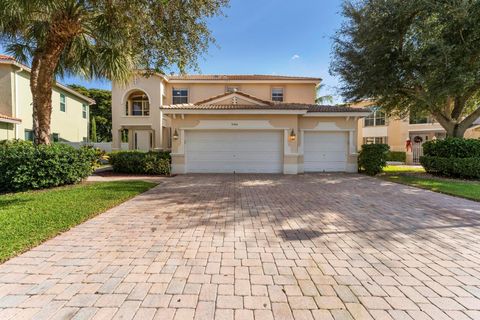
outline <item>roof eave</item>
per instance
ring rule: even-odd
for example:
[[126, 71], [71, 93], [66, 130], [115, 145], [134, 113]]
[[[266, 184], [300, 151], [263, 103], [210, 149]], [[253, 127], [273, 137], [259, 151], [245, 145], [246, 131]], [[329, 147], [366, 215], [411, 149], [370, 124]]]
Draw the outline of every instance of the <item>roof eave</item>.
[[369, 113], [371, 112], [360, 112], [352, 111], [350, 112], [309, 112], [304, 115], [304, 117], [365, 117], [371, 114]]
[[160, 108], [164, 114], [225, 114], [292, 114], [303, 115], [307, 113], [307, 110], [277, 109], [176, 109]]

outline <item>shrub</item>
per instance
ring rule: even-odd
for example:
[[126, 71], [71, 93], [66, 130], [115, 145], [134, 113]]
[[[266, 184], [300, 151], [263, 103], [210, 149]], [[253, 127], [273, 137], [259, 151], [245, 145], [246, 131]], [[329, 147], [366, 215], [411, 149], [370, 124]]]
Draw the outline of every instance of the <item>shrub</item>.
[[396, 151], [390, 151], [387, 153], [387, 157], [386, 159], [387, 161], [402, 162], [406, 162], [406, 152]]
[[426, 172], [436, 175], [451, 177], [463, 178], [472, 179], [480, 179], [480, 157], [472, 158], [452, 158], [442, 157], [426, 156], [422, 156], [420, 159], [421, 165], [425, 168]]
[[364, 144], [359, 154], [358, 159], [359, 170], [364, 172], [370, 175], [375, 175], [383, 171], [383, 168], [386, 166], [387, 156], [389, 150], [389, 146], [385, 144]]
[[171, 162], [170, 153], [165, 151], [159, 152], [122, 151], [118, 152], [114, 152], [110, 154], [110, 163], [112, 164], [114, 172], [124, 173], [139, 174], [164, 175], [170, 175], [170, 164]]
[[424, 156], [420, 157], [420, 162], [427, 172], [431, 174], [451, 177], [475, 179], [480, 178], [480, 140], [474, 139], [452, 138], [430, 141], [423, 144]]
[[80, 182], [91, 174], [93, 170], [95, 161], [95, 151], [90, 148], [86, 148], [76, 149], [70, 146], [63, 144], [57, 144], [34, 146], [31, 142], [25, 141], [4, 141], [0, 143], [0, 191], [5, 192], [47, 188]]
[[441, 140], [433, 140], [423, 143], [423, 155], [428, 156], [450, 158], [475, 158], [480, 157], [480, 139], [449, 138]]

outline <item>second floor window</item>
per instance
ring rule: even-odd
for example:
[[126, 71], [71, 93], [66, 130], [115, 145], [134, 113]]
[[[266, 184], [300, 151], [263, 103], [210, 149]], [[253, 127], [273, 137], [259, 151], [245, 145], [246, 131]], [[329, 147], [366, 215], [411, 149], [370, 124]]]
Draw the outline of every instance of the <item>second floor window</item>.
[[144, 92], [140, 91], [136, 91], [129, 96], [126, 102], [125, 109], [127, 116], [150, 116], [150, 108], [148, 96]]
[[272, 88], [272, 101], [281, 102], [283, 102], [284, 98], [284, 95], [283, 88]]
[[88, 108], [87, 110], [87, 105], [83, 104], [82, 105], [82, 116], [85, 120], [87, 118], [87, 114]]
[[429, 117], [425, 115], [410, 115], [409, 120], [409, 124], [425, 124], [432, 123], [435, 121]]
[[173, 89], [172, 96], [172, 104], [184, 104], [188, 103], [188, 89]]
[[365, 118], [364, 123], [365, 127], [372, 126], [382, 126], [386, 124], [386, 117], [385, 112], [384, 112], [380, 110], [374, 110], [370, 115]]
[[65, 112], [66, 112], [66, 96], [64, 94], [60, 94], [60, 111]]

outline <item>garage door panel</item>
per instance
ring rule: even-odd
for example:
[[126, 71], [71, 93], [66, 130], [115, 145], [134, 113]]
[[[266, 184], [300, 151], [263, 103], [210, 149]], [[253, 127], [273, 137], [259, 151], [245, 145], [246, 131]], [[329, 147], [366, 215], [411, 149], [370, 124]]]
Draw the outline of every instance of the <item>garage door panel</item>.
[[346, 171], [346, 166], [348, 143], [348, 139], [345, 132], [306, 132], [304, 135], [305, 142], [304, 147], [304, 168], [305, 172], [323, 172]]
[[226, 131], [216, 130], [206, 131], [187, 131], [186, 144], [187, 172], [198, 173], [206, 173], [210, 172], [223, 173], [235, 172], [240, 173], [277, 173], [283, 171], [283, 137], [279, 131], [274, 132], [268, 131], [244, 131], [236, 130]]

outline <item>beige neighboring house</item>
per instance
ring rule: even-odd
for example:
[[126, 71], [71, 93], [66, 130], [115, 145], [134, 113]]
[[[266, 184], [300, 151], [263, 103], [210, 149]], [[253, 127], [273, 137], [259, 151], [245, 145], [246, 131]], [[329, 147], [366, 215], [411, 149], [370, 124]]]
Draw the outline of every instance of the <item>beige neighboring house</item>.
[[[392, 117], [387, 117], [384, 112], [377, 108], [374, 101], [362, 101], [350, 104], [350, 107], [359, 108], [368, 108], [372, 111], [367, 117], [363, 118], [358, 121], [358, 145], [374, 143], [382, 143], [390, 145], [390, 151], [397, 151], [406, 152], [406, 143], [409, 138], [412, 144], [412, 151], [407, 152], [407, 164], [419, 164], [419, 158], [423, 153], [422, 144], [427, 141], [434, 139], [442, 139], [446, 137], [446, 132], [443, 127], [430, 116], [415, 118], [400, 119]], [[480, 138], [480, 118], [465, 133], [465, 138]]]
[[[30, 69], [27, 67], [17, 62], [10, 56], [0, 55], [0, 140], [11, 139], [33, 140], [32, 99], [30, 88]], [[95, 101], [57, 82], [53, 87], [52, 98], [52, 106], [51, 125], [52, 141], [80, 142], [88, 140], [89, 106]]]
[[139, 76], [126, 86], [113, 83], [112, 87], [113, 149], [119, 149], [121, 140], [127, 133], [130, 149], [148, 150], [155, 149], [169, 149], [172, 153], [172, 173], [276, 173], [295, 174], [305, 172], [357, 172], [357, 124], [359, 119], [370, 113], [357, 108], [315, 105], [315, 89], [322, 79], [308, 77], [261, 75], [176, 75], [168, 76], [156, 74], [149, 77]]

